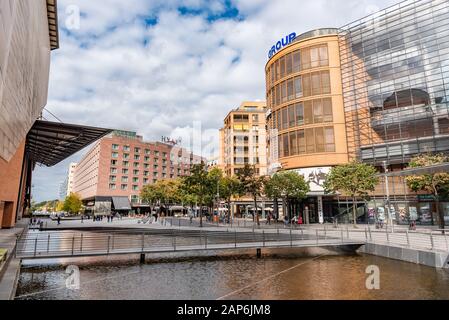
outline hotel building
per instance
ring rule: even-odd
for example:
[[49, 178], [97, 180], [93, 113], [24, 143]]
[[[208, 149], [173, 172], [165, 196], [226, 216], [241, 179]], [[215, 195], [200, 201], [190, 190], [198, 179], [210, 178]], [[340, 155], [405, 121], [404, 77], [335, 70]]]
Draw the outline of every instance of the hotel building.
[[205, 161], [203, 158], [171, 144], [159, 142], [147, 142], [135, 132], [125, 131], [115, 131], [96, 142], [83, 158], [76, 166], [73, 178], [73, 192], [79, 194], [82, 199], [94, 213], [98, 213], [114, 211], [127, 211], [134, 209], [141, 211], [148, 210], [148, 206], [139, 199], [140, 190], [146, 185], [154, 183], [159, 180], [176, 178], [189, 175], [191, 166]]
[[[321, 186], [325, 176], [331, 167], [355, 159], [374, 165], [382, 172], [385, 166], [390, 172], [404, 169], [412, 157], [421, 153], [436, 152], [449, 153], [449, 40], [449, 0], [408, 0], [337, 29], [318, 29], [301, 34], [277, 51], [270, 50], [270, 58], [266, 65], [267, 126], [271, 131], [268, 137], [269, 151], [269, 173], [281, 170], [296, 170], [311, 181], [311, 192], [308, 198], [300, 202], [291, 204], [294, 211], [304, 215], [305, 221], [320, 222], [335, 217], [339, 218], [350, 217], [351, 204], [349, 199], [325, 194]], [[435, 204], [427, 195], [416, 194], [407, 189], [403, 177], [392, 177], [389, 182], [390, 198], [390, 211], [398, 222], [406, 222], [408, 218], [417, 219], [419, 223], [436, 223]], [[383, 179], [367, 204], [359, 203], [359, 221], [366, 221], [386, 212], [386, 190]], [[441, 205], [449, 222], [449, 202], [442, 201]]]
[[235, 174], [246, 164], [250, 164], [254, 165], [258, 174], [263, 175], [267, 175], [267, 155], [265, 121], [267, 108], [265, 102], [243, 102], [239, 107], [229, 112], [224, 121], [224, 126], [220, 131], [220, 146], [219, 165], [225, 173], [230, 176]]

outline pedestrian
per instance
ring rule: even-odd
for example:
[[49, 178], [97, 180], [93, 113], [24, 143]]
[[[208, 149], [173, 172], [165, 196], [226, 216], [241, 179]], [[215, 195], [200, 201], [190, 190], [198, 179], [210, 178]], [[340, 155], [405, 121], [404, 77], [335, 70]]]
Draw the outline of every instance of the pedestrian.
[[84, 217], [84, 215], [81, 215], [81, 223], [83, 223]]
[[298, 224], [301, 225], [303, 224], [303, 219], [301, 215], [300, 215], [298, 220]]
[[60, 225], [61, 218], [59, 214], [57, 217], [57, 224]]
[[284, 227], [287, 227], [289, 222], [288, 216], [286, 215], [284, 215]]

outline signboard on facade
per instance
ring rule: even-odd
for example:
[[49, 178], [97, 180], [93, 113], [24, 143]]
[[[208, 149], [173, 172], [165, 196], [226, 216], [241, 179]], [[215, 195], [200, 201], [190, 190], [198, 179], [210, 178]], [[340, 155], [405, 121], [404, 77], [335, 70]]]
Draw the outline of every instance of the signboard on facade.
[[327, 175], [330, 171], [331, 167], [315, 167], [311, 168], [305, 168], [293, 170], [294, 171], [304, 176], [305, 180], [309, 182], [310, 190], [312, 192], [323, 192], [324, 194], [324, 190], [323, 185]]

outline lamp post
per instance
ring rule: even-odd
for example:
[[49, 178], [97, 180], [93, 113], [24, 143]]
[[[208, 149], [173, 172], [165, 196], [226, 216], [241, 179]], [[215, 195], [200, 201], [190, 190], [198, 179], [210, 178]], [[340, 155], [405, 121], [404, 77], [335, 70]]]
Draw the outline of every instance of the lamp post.
[[393, 232], [394, 230], [394, 226], [392, 216], [390, 210], [389, 188], [388, 176], [387, 173], [388, 173], [387, 162], [383, 160], [383, 164], [385, 176], [385, 181], [386, 199], [387, 214], [388, 216], [390, 226], [391, 224], [392, 230]]

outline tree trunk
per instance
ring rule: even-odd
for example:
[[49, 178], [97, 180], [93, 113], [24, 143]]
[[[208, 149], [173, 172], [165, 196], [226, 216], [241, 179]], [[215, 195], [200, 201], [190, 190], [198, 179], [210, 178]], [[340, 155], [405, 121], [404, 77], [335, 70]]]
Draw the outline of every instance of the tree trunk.
[[[445, 212], [441, 211], [439, 206], [440, 204], [438, 192], [435, 192], [435, 194], [436, 212], [439, 219], [439, 228], [442, 229], [443, 229], [445, 228], [444, 213]], [[443, 230], [442, 232], [444, 235], [445, 231]]]
[[200, 207], [199, 211], [201, 212], [199, 212], [200, 216], [200, 227], [203, 227], [202, 218], [202, 198], [200, 198]]
[[276, 221], [278, 220], [279, 216], [278, 200], [277, 197], [273, 199], [273, 200], [274, 207], [273, 205], [274, 212], [273, 210], [274, 214], [274, 215], [276, 219]]
[[260, 226], [259, 216], [257, 208], [257, 197], [254, 197], [254, 202], [255, 210], [254, 210], [256, 218], [257, 225]]
[[356, 197], [353, 197], [353, 223], [355, 228], [357, 224], [357, 222], [356, 224], [357, 208]]

